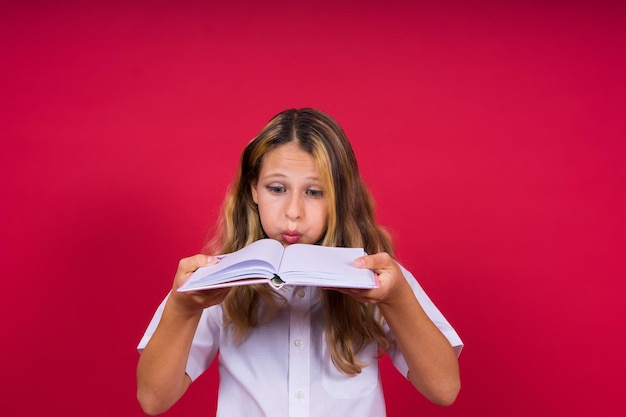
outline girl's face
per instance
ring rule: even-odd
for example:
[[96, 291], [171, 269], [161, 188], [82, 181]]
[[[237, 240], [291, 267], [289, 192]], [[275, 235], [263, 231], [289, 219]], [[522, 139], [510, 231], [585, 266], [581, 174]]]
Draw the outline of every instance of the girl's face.
[[251, 186], [253, 200], [257, 204], [262, 228], [268, 237], [279, 241], [285, 246], [295, 243], [305, 243], [312, 244], [318, 242], [322, 237], [326, 229], [328, 214], [328, 205], [319, 177], [316, 163], [311, 155], [302, 149], [294, 142], [289, 142], [265, 154], [258, 181]]

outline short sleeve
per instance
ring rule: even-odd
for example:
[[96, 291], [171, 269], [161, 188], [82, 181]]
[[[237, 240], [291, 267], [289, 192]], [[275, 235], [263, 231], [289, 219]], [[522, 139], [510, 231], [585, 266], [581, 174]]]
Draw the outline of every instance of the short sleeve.
[[[456, 331], [428, 296], [412, 274], [401, 265], [401, 269], [422, 308], [431, 320], [442, 333], [450, 343], [458, 358], [463, 347], [463, 343]], [[399, 372], [406, 376], [408, 373], [408, 366], [397, 345], [394, 340], [393, 344], [388, 353], [394, 365]], [[386, 331], [390, 332], [387, 326]]]
[[[193, 381], [198, 377], [209, 367], [216, 356], [219, 346], [219, 342], [221, 323], [221, 307], [215, 306], [204, 310], [198, 325], [191, 347], [186, 367], [186, 372]], [[141, 353], [148, 343], [157, 328], [163, 313], [168, 297], [166, 297], [158, 307], [137, 347], [138, 351]]]

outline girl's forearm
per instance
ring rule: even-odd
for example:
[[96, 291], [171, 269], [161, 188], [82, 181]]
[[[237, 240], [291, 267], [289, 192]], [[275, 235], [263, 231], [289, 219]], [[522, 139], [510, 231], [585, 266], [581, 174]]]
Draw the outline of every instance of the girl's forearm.
[[457, 357], [450, 343], [429, 318], [420, 305], [411, 290], [407, 288], [400, 296], [394, 298], [393, 302], [388, 303], [382, 302], [378, 304], [379, 309], [387, 322], [409, 367], [409, 373], [408, 377], [416, 388], [427, 398], [434, 403], [442, 405], [449, 405], [454, 402], [460, 389], [460, 380]]
[[192, 313], [178, 307], [171, 296], [165, 307], [158, 327], [140, 356], [137, 369], [137, 394], [138, 400], [144, 412], [150, 415], [160, 414], [170, 408], [185, 392], [191, 381], [185, 372], [187, 360], [193, 338], [201, 315], [201, 311]]

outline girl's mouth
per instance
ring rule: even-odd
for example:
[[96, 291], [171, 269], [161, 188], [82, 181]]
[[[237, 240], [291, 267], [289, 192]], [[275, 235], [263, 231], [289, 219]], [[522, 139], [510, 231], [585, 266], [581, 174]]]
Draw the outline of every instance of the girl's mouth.
[[300, 238], [301, 238], [301, 234], [295, 231], [287, 231], [289, 232], [284, 232], [282, 233], [282, 237], [285, 242], [289, 244], [297, 243]]

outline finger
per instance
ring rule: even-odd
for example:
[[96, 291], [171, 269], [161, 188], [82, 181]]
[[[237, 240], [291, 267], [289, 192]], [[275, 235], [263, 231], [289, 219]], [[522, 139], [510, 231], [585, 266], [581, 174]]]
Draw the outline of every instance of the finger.
[[393, 260], [390, 255], [384, 252], [381, 252], [376, 254], [364, 256], [356, 259], [354, 263], [356, 267], [361, 268], [365, 268], [374, 270], [378, 270], [387, 268], [393, 265]]
[[196, 255], [191, 257], [181, 259], [179, 262], [179, 271], [185, 273], [192, 272], [203, 266], [213, 265], [219, 262], [219, 258], [214, 256], [200, 255]]

